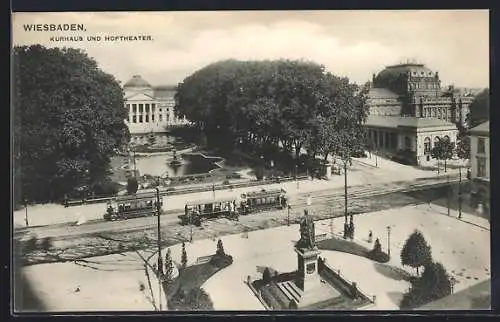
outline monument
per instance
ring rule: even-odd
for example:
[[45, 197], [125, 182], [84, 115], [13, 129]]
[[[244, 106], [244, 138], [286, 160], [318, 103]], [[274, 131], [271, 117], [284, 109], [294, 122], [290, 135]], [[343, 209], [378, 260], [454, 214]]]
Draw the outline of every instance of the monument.
[[297, 257], [298, 266], [295, 284], [300, 290], [300, 296], [295, 299], [298, 308], [305, 307], [315, 303], [329, 299], [340, 295], [337, 291], [323, 283], [318, 270], [318, 260], [320, 251], [316, 245], [315, 236], [315, 227], [314, 220], [309, 216], [307, 211], [304, 211], [304, 217], [300, 223], [300, 238], [295, 246], [295, 250]]
[[300, 238], [293, 247], [297, 255], [297, 271], [279, 274], [267, 280], [257, 280], [253, 282], [248, 278], [248, 283], [256, 296], [265, 303], [268, 309], [337, 309], [353, 309], [367, 304], [371, 301], [358, 290], [356, 283], [343, 278], [338, 270], [334, 270], [327, 264], [325, 259], [319, 257], [320, 251], [316, 244], [315, 223], [306, 210], [300, 224]]

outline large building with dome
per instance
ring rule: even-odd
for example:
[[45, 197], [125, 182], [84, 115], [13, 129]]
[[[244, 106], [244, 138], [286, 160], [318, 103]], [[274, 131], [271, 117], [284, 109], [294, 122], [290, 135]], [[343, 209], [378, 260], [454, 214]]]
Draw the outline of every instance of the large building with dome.
[[457, 129], [457, 124], [465, 125], [469, 107], [473, 99], [473, 95], [456, 89], [452, 86], [442, 88], [438, 72], [433, 71], [423, 64], [411, 63], [404, 63], [387, 67], [372, 78], [370, 90], [368, 94], [369, 116], [365, 125], [367, 129], [368, 142], [373, 149], [382, 152], [406, 157], [408, 163], [419, 165], [435, 161], [430, 157], [430, 152], [435, 142], [441, 138], [446, 138], [456, 143]]
[[175, 101], [174, 97], [176, 92], [176, 86], [152, 86], [139, 75], [134, 75], [131, 79], [124, 84], [125, 100], [125, 106], [129, 113], [126, 122], [129, 128], [131, 135], [131, 144], [144, 144], [149, 141], [149, 137], [153, 136], [159, 140], [166, 140], [166, 134], [169, 128], [189, 123], [185, 119], [176, 117], [174, 109], [175, 105]]

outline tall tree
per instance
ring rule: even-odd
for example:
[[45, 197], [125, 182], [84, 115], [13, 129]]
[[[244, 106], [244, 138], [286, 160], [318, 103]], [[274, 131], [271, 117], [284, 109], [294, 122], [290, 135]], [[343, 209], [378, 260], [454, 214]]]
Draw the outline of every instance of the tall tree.
[[168, 248], [165, 256], [165, 260], [164, 264], [165, 268], [163, 276], [165, 281], [172, 281], [173, 277], [173, 273], [174, 269], [172, 257], [170, 248]]
[[490, 93], [490, 89], [485, 89], [476, 96], [469, 107], [470, 112], [467, 116], [467, 121], [469, 128], [474, 127], [488, 120], [489, 120], [490, 98], [489, 99]]
[[34, 201], [46, 201], [59, 199], [76, 187], [83, 184], [92, 185], [98, 183], [106, 177], [111, 156], [114, 151], [129, 140], [129, 132], [124, 120], [127, 115], [124, 105], [124, 95], [121, 87], [114, 77], [101, 71], [96, 62], [80, 50], [69, 48], [48, 48], [38, 45], [32, 46], [16, 46], [13, 50], [13, 88], [15, 163], [16, 185], [20, 185], [23, 196]]
[[407, 265], [411, 267], [416, 268], [418, 275], [419, 268], [427, 264], [432, 261], [431, 250], [430, 246], [427, 243], [421, 232], [416, 229], [409, 237], [405, 243], [402, 249], [401, 254], [401, 261], [403, 265]]
[[455, 143], [452, 142], [448, 139], [443, 138], [439, 138], [438, 141], [435, 142], [434, 146], [431, 151], [431, 156], [436, 159], [439, 160], [444, 160], [445, 172], [447, 171], [447, 162], [445, 162], [453, 157], [453, 153], [455, 149]]
[[181, 263], [181, 267], [184, 268], [186, 268], [187, 264], [187, 253], [185, 248], [185, 244], [183, 241], [182, 246]]
[[220, 256], [224, 256], [225, 255], [225, 251], [223, 245], [223, 243], [221, 239], [219, 239], [217, 243], [216, 255]]

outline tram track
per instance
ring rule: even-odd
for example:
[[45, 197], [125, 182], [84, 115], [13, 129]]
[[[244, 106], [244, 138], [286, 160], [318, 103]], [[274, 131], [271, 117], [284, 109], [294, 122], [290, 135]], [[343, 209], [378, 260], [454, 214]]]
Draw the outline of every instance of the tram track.
[[[145, 231], [155, 228], [157, 224], [157, 220], [156, 216], [150, 216], [118, 221], [96, 221], [78, 226], [71, 225], [45, 226], [23, 229], [24, 233], [30, 233], [35, 235], [39, 238], [51, 237], [56, 240], [74, 238], [81, 236], [103, 233], [126, 233], [138, 231]], [[401, 183], [390, 186], [391, 184], [358, 186], [348, 188], [348, 206], [350, 207], [364, 199], [371, 198], [378, 196], [422, 190], [441, 187], [458, 182], [459, 181], [454, 179], [444, 180], [441, 178], [436, 178], [419, 183], [412, 182], [405, 185]], [[306, 208], [306, 200], [310, 194], [312, 198], [312, 205], [310, 209], [320, 210], [322, 213], [325, 209], [341, 209], [344, 205], [344, 188], [337, 188], [311, 192], [300, 192], [297, 194], [291, 194], [289, 200], [293, 213]], [[184, 213], [183, 209], [172, 209], [161, 215], [161, 226], [165, 226], [179, 225], [180, 220], [176, 217]]]

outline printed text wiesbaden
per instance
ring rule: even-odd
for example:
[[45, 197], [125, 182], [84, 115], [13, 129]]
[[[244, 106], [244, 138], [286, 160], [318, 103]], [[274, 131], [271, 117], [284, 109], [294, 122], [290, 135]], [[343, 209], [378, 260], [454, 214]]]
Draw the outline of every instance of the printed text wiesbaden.
[[23, 26], [25, 31], [34, 31], [38, 32], [51, 31], [86, 31], [84, 24], [24, 24]]

